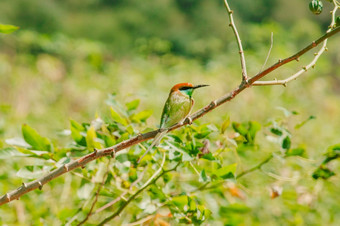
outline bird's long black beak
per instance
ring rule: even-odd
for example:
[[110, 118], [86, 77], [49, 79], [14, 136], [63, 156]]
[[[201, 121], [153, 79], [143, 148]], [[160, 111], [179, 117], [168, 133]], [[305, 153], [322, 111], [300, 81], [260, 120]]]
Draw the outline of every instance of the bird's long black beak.
[[192, 88], [195, 89], [208, 86], [210, 85], [197, 85]]

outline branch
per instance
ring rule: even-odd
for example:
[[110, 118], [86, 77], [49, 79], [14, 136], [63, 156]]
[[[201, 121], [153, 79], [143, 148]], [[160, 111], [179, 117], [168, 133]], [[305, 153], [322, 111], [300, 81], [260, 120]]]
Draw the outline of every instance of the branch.
[[93, 215], [98, 213], [104, 210], [113, 205], [119, 201], [127, 194], [132, 190], [132, 188], [142, 180], [145, 172], [147, 168], [145, 168], [145, 169], [138, 178], [138, 179], [133, 182], [130, 187], [129, 190], [126, 191], [118, 197], [110, 202], [101, 207], [94, 212]]
[[[147, 133], [140, 134], [122, 142], [111, 147], [95, 151], [81, 158], [66, 164], [54, 170], [42, 177], [29, 183], [24, 183], [18, 188], [12, 191], [11, 191], [0, 197], [0, 205], [4, 204], [19, 198], [23, 195], [37, 188], [42, 189], [43, 185], [56, 178], [76, 168], [83, 167], [88, 163], [104, 156], [114, 156], [118, 152], [134, 145], [153, 138], [159, 133], [159, 130], [155, 130]], [[295, 60], [299, 57], [315, 47], [328, 38], [334, 35], [340, 31], [340, 26], [322, 36], [321, 36], [321, 37], [303, 49], [292, 56], [278, 62], [261, 72], [257, 74], [248, 80], [248, 84], [242, 81], [240, 85], [232, 91], [218, 99], [215, 100], [190, 116], [191, 120], [193, 121], [198, 119], [219, 106], [233, 99], [241, 92], [247, 88], [255, 82], [276, 69], [293, 60]], [[167, 132], [171, 131], [189, 124], [190, 120], [185, 120], [185, 122], [177, 124], [169, 128]]]
[[[327, 51], [327, 46], [326, 48], [327, 42], [327, 37], [323, 42], [323, 44], [319, 51], [318, 52], [313, 55], [315, 55], [313, 59], [309, 64], [305, 66], [300, 70], [296, 73], [290, 76], [286, 79], [282, 80], [264, 81], [257, 81], [252, 84], [252, 85], [257, 86], [276, 85], [281, 85], [286, 86], [287, 83], [293, 80], [294, 80], [309, 69], [310, 67], [314, 68], [315, 65], [320, 56], [322, 55], [324, 51]], [[330, 27], [327, 31], [327, 33], [330, 33], [335, 25], [335, 17], [338, 6], [334, 3], [335, 6], [332, 12], [332, 21]], [[339, 27], [333, 30], [333, 31], [340, 28]], [[298, 57], [295, 59], [298, 60]], [[313, 44], [314, 43], [310, 44], [313, 45]], [[303, 54], [302, 52], [301, 56]], [[289, 62], [288, 60], [287, 64]]]
[[106, 171], [102, 179], [102, 181], [100, 185], [99, 185], [97, 190], [95, 196], [94, 200], [90, 208], [90, 210], [84, 219], [80, 222], [79, 222], [77, 226], [83, 225], [89, 218], [92, 215], [94, 207], [98, 200], [99, 193], [101, 189], [105, 183], [105, 181], [107, 178], [109, 172], [110, 162], [111, 164], [111, 160], [110, 158], [107, 164]]
[[248, 80], [250, 84], [256, 83], [255, 82], [276, 69], [294, 60], [298, 60], [300, 56], [301, 56], [310, 50], [314, 48], [319, 45], [319, 44], [340, 31], [340, 26], [336, 27], [336, 28], [322, 36], [318, 39], [314, 41], [309, 45], [300, 51], [293, 55], [283, 60], [280, 59], [279, 61], [266, 69], [264, 71], [257, 74]]
[[228, 13], [229, 17], [230, 24], [229, 25], [232, 29], [234, 33], [238, 46], [239, 50], [240, 58], [242, 73], [242, 81], [246, 83], [248, 79], [247, 73], [246, 64], [244, 53], [240, 37], [237, 30], [233, 17], [233, 12], [230, 7], [227, 0], [224, 0], [225, 5]]
[[[176, 170], [179, 165], [182, 162], [178, 162], [174, 168], [168, 170], [163, 170], [163, 167], [165, 162], [165, 152], [164, 154], [163, 161], [161, 166], [159, 169], [146, 183], [133, 195], [114, 213], [110, 216], [106, 218], [100, 223], [97, 225], [103, 225], [111, 220], [120, 214], [127, 205], [133, 200], [144, 190], [149, 186], [154, 183], [165, 174], [172, 171]], [[163, 171], [163, 172], [156, 177], [155, 177], [162, 169]], [[154, 177], [156, 178], [153, 178]]]
[[243, 176], [247, 174], [256, 170], [261, 169], [262, 166], [268, 162], [274, 157], [272, 153], [270, 156], [265, 159], [257, 165], [253, 167], [242, 172], [236, 176], [236, 179], [238, 179]]

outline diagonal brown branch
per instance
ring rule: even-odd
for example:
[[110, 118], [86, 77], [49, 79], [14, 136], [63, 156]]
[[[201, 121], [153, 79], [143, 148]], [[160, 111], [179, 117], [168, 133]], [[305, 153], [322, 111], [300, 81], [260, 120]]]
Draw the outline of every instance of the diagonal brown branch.
[[[74, 169], [85, 166], [88, 163], [102, 157], [112, 155], [124, 149], [147, 140], [154, 138], [159, 131], [158, 129], [144, 134], [140, 134], [122, 142], [111, 147], [95, 151], [81, 158], [66, 164], [54, 170], [42, 177], [27, 184], [24, 183], [16, 189], [7, 193], [0, 197], [0, 205], [4, 204], [19, 198], [23, 195], [35, 189], [42, 189], [43, 185], [56, 178]], [[340, 31], [340, 26], [325, 34], [297, 53], [283, 60], [281, 60], [263, 71], [257, 74], [248, 80], [248, 84], [243, 81], [241, 83], [237, 88], [218, 99], [213, 101], [209, 104], [190, 116], [192, 121], [196, 120], [221, 105], [233, 99], [241, 92], [247, 88], [255, 82], [281, 66], [299, 58], [301, 56], [321, 43], [328, 38], [335, 35]], [[169, 128], [168, 132], [188, 124], [190, 120], [186, 120], [184, 123], [175, 125]]]

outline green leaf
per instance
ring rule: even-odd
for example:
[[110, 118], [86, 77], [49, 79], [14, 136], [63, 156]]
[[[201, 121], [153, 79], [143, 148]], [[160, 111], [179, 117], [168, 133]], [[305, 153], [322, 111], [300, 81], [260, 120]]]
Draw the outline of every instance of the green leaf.
[[30, 127], [26, 124], [25, 123], [22, 127], [22, 133], [25, 141], [32, 146], [32, 149], [46, 151], [51, 151], [52, 147], [50, 141], [46, 138], [39, 135], [37, 131]]
[[80, 199], [86, 199], [90, 198], [93, 188], [94, 190], [95, 184], [93, 183], [87, 183], [82, 186], [82, 187], [77, 190], [77, 194]]
[[142, 111], [132, 116], [132, 120], [136, 122], [144, 122], [152, 115], [153, 111], [149, 110], [144, 110], [146, 111]]
[[298, 129], [300, 128], [304, 125], [309, 121], [316, 118], [315, 116], [309, 116], [309, 118], [298, 124], [293, 128]]
[[16, 175], [19, 177], [29, 179], [35, 179], [40, 177], [45, 173], [46, 169], [46, 167], [45, 166], [45, 171], [43, 166], [25, 166], [21, 168], [20, 168]]
[[326, 158], [323, 163], [326, 163], [338, 158], [340, 158], [340, 143], [338, 144], [333, 145], [329, 147], [328, 146], [327, 153], [325, 154], [326, 156]]
[[301, 146], [293, 149], [289, 149], [286, 153], [286, 156], [304, 156], [304, 155], [306, 151], [305, 147]]
[[15, 148], [11, 147], [8, 147], [0, 149], [0, 159], [9, 159], [15, 157], [29, 156], [29, 154], [25, 154], [20, 152]]
[[215, 158], [211, 152], [208, 153], [203, 155], [202, 158], [204, 159], [211, 160], [209, 161], [215, 160]]
[[134, 100], [130, 102], [126, 103], [127, 110], [130, 111], [137, 109], [138, 105], [139, 106], [140, 101], [141, 100], [137, 99], [135, 100]]
[[330, 178], [330, 177], [335, 175], [336, 174], [324, 165], [320, 165], [320, 167], [314, 171], [314, 174], [313, 172], [312, 177], [315, 179], [319, 179], [319, 178], [323, 179], [327, 180], [326, 179]]
[[255, 121], [250, 121], [249, 124], [248, 137], [249, 139], [247, 140], [251, 141], [254, 141], [256, 134], [261, 128], [261, 124]]
[[234, 122], [233, 121], [232, 126], [235, 132], [237, 132], [243, 136], [247, 136], [246, 135], [248, 132], [247, 128], [242, 124], [240, 123]]
[[291, 141], [289, 136], [286, 136], [283, 141], [282, 144], [282, 148], [287, 150], [290, 149], [291, 145]]
[[84, 146], [86, 146], [86, 140], [84, 136], [83, 137], [82, 132], [85, 132], [85, 128], [82, 125], [75, 121], [71, 119], [70, 121], [70, 125], [71, 135], [72, 139], [78, 144]]
[[127, 125], [127, 123], [125, 119], [123, 118], [111, 107], [110, 110], [112, 119], [117, 122], [125, 126]]
[[19, 27], [11, 25], [8, 25], [0, 24], [0, 33], [3, 33], [8, 34], [13, 32], [19, 29]]
[[91, 126], [88, 130], [87, 132], [86, 139], [87, 148], [90, 150], [93, 150], [95, 148], [99, 149], [101, 148], [101, 144], [97, 141], [96, 141], [97, 139], [96, 132], [94, 128], [94, 127]]
[[172, 203], [179, 208], [183, 210], [184, 206], [188, 204], [188, 197], [184, 195], [180, 196], [177, 196], [172, 198]]
[[200, 174], [199, 182], [200, 181], [201, 182], [205, 182], [209, 180], [208, 176], [206, 174], [205, 169], [203, 169]]
[[233, 204], [231, 204], [227, 206], [223, 206], [220, 208], [220, 212], [223, 214], [224, 212], [224, 214], [229, 212], [242, 213], [246, 213], [250, 211], [252, 211], [250, 210], [252, 209], [247, 206], [243, 204], [235, 203]]
[[188, 207], [189, 207], [187, 211], [189, 212], [193, 212], [196, 211], [197, 208], [195, 200], [189, 197], [188, 198]]
[[221, 134], [223, 134], [229, 126], [230, 124], [230, 117], [228, 116], [226, 120], [222, 123], [221, 128]]
[[234, 176], [236, 171], [237, 163], [233, 163], [235, 164], [228, 165], [223, 167], [219, 169], [218, 168], [215, 174], [219, 177], [223, 179], [228, 179], [236, 177]]
[[271, 133], [272, 133], [279, 136], [282, 136], [283, 133], [281, 129], [277, 128], [272, 128], [270, 129]]
[[138, 179], [137, 172], [136, 168], [130, 168], [129, 175], [129, 181], [132, 182]]

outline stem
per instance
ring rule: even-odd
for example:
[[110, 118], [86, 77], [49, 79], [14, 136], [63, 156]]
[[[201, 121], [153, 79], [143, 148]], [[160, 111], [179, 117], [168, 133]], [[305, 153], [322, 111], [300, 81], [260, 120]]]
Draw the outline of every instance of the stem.
[[[110, 216], [106, 218], [100, 223], [97, 225], [103, 225], [111, 220], [120, 214], [131, 201], [133, 200], [143, 191], [149, 186], [154, 183], [165, 174], [172, 171], [176, 170], [180, 163], [180, 161], [174, 168], [167, 170], [163, 170], [162, 166], [154, 175], [160, 171], [162, 170], [164, 171], [152, 180], [148, 180], [138, 191], [134, 194], [114, 213]], [[165, 157], [165, 154], [164, 155]]]
[[236, 179], [238, 179], [243, 176], [254, 171], [259, 169], [265, 164], [270, 161], [273, 157], [273, 154], [271, 154], [271, 155], [257, 165], [253, 167], [242, 172], [236, 176]]
[[234, 33], [237, 43], [239, 50], [240, 58], [242, 73], [242, 81], [246, 83], [248, 78], [247, 75], [246, 63], [244, 53], [240, 37], [237, 30], [233, 17], [233, 12], [230, 7], [227, 0], [224, 0], [224, 1], [229, 17], [230, 24], [229, 25], [232, 29]]

